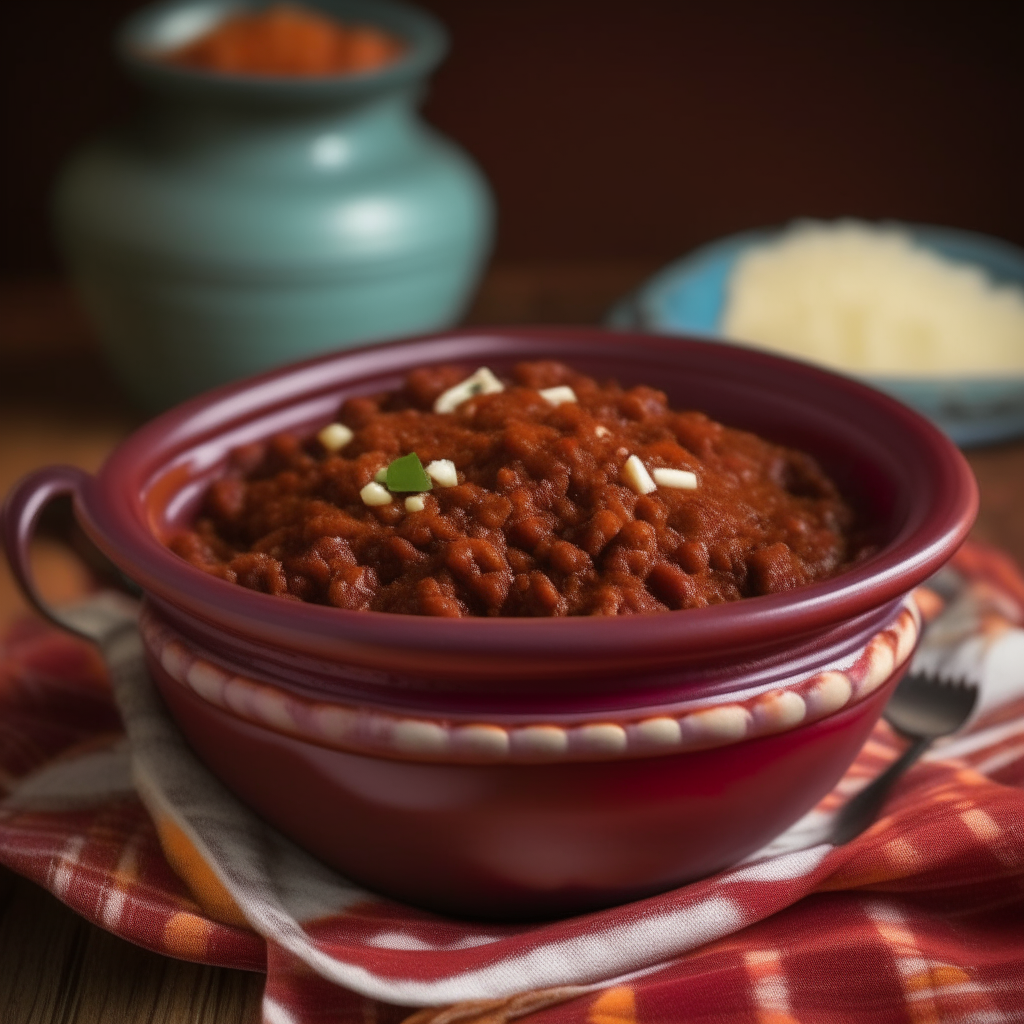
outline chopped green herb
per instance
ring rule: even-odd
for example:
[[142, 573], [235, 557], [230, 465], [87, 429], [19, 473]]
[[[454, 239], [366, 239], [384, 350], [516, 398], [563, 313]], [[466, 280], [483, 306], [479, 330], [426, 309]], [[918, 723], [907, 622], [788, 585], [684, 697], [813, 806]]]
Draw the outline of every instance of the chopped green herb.
[[417, 454], [412, 453], [394, 460], [387, 466], [386, 479], [386, 485], [391, 492], [424, 492], [432, 489], [432, 481], [425, 471]]

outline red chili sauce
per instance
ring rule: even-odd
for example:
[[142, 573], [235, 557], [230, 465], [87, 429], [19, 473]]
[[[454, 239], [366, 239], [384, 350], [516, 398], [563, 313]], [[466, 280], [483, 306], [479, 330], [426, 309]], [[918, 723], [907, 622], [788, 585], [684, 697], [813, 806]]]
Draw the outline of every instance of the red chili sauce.
[[[498, 393], [477, 394], [445, 413], [432, 411], [440, 395], [465, 379], [471, 368], [446, 366], [414, 370], [399, 391], [346, 400], [337, 418], [353, 435], [338, 451], [330, 451], [317, 439], [284, 435], [233, 451], [228, 474], [211, 486], [194, 527], [171, 538], [170, 548], [209, 574], [268, 594], [343, 608], [439, 616], [527, 616], [618, 615], [695, 608], [789, 589], [833, 576], [858, 556], [851, 510], [812, 457], [717, 423], [698, 411], [671, 411], [664, 393], [646, 386], [623, 389], [613, 382], [600, 383], [557, 362], [519, 363]], [[419, 503], [378, 483], [368, 490], [388, 504], [368, 505], [360, 494], [391, 461], [414, 452], [424, 465], [450, 459], [458, 473], [454, 487], [435, 482]], [[653, 484], [660, 468], [691, 471], [690, 489]], [[555, 404], [539, 392], [567, 384], [576, 399]], [[626, 461], [635, 455], [646, 472], [638, 478]]]
[[313, 10], [291, 4], [279, 4], [263, 10], [250, 12], [243, 11], [227, 16], [209, 32], [164, 56], [166, 62], [196, 69], [221, 73], [294, 77], [329, 76], [374, 71], [397, 60], [406, 48], [401, 40], [370, 25], [344, 24]]

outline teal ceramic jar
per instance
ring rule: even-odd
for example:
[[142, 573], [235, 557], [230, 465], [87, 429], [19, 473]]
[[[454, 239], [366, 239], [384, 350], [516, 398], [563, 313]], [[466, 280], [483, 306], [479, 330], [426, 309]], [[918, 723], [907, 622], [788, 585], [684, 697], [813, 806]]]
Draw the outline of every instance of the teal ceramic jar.
[[335, 77], [276, 78], [201, 72], [158, 62], [159, 54], [201, 34], [239, 4], [213, 0], [178, 0], [142, 10], [125, 24], [116, 42], [121, 61], [143, 88], [148, 102], [136, 120], [84, 150], [67, 167], [56, 189], [55, 216], [60, 241], [111, 364], [132, 397], [146, 410], [160, 409], [216, 384], [333, 348], [444, 328], [459, 319], [489, 251], [493, 216], [487, 184], [466, 155], [424, 123], [416, 112], [428, 76], [444, 55], [447, 36], [434, 18], [414, 8], [382, 0], [303, 0], [343, 21], [373, 24], [402, 38], [408, 47], [396, 62], [374, 72]]

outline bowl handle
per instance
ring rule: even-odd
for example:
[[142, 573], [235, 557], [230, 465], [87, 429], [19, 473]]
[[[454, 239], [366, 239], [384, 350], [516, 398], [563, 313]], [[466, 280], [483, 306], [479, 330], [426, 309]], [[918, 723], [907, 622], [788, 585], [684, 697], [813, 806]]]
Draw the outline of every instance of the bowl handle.
[[47, 505], [56, 498], [69, 495], [80, 502], [83, 489], [92, 477], [78, 467], [60, 465], [43, 468], [30, 474], [17, 483], [8, 496], [0, 513], [0, 530], [6, 555], [16, 581], [25, 596], [42, 615], [63, 629], [95, 642], [105, 638], [115, 620], [130, 621], [133, 617], [131, 604], [125, 599], [94, 599], [71, 607], [58, 609], [47, 604], [40, 595], [33, 578], [30, 555], [31, 543], [41, 516]]

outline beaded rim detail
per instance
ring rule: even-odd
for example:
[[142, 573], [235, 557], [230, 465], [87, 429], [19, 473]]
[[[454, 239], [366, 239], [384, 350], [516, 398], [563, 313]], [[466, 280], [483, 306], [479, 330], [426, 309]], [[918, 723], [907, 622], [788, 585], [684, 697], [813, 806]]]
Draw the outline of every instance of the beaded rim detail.
[[909, 595], [891, 623], [839, 666], [748, 691], [742, 699], [631, 710], [579, 719], [496, 724], [469, 717], [441, 716], [305, 698], [268, 684], [228, 672], [191, 649], [144, 608], [139, 624], [147, 651], [167, 676], [208, 703], [250, 723], [330, 749], [394, 759], [446, 763], [498, 764], [602, 761], [656, 756], [729, 745], [751, 738], [784, 732], [820, 719], [860, 702], [884, 683], [911, 657], [920, 632], [920, 613]]

